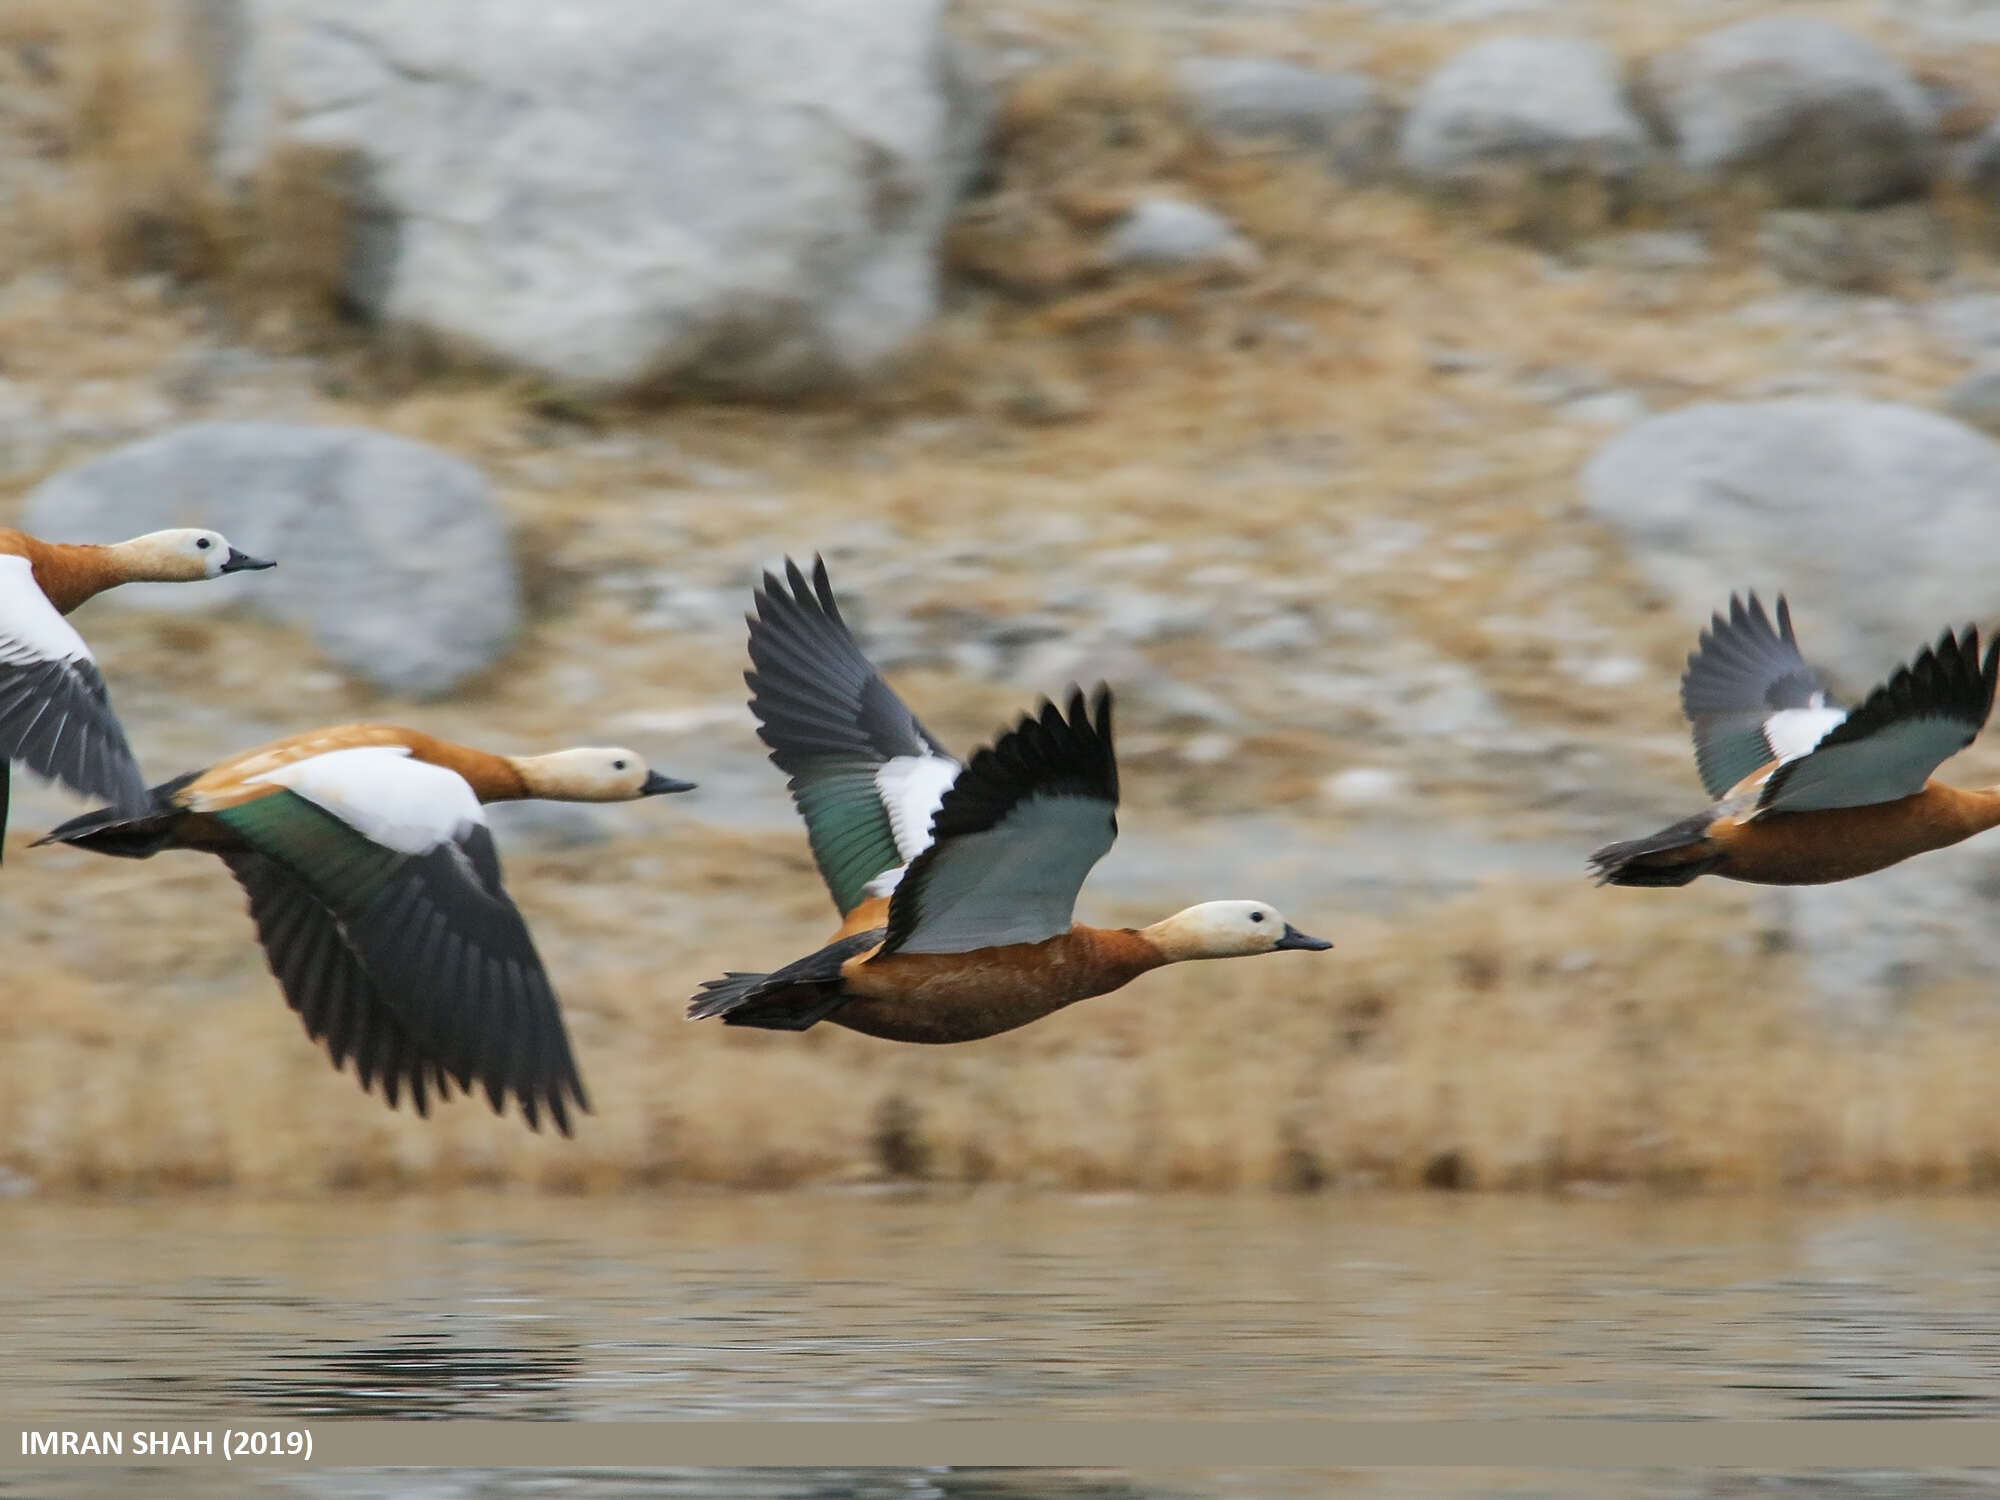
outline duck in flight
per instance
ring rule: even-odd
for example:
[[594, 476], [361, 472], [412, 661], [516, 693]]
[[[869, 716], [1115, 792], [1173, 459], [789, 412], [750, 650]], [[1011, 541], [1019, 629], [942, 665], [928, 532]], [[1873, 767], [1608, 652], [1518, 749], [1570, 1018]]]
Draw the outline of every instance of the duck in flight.
[[843, 621], [822, 560], [809, 579], [789, 560], [784, 581], [767, 574], [750, 621], [751, 705], [774, 763], [786, 772], [817, 863], [843, 919], [827, 946], [772, 973], [734, 973], [706, 983], [689, 1006], [689, 1017], [769, 1029], [802, 1030], [824, 1019], [883, 1039], [928, 1043], [968, 1041], [1011, 1030], [1169, 963], [1298, 949], [1325, 950], [1332, 944], [1300, 932], [1261, 901], [1208, 901], [1142, 929], [1099, 929], [1073, 922], [1073, 907], [1084, 878], [1115, 841], [1118, 792], [1110, 691], [1071, 691], [1066, 708], [1048, 702], [963, 765], [949, 756], [867, 661]]
[[14, 529], [0, 529], [0, 839], [4, 839], [12, 762], [18, 761], [43, 778], [60, 782], [79, 793], [133, 808], [144, 806], [145, 782], [109, 702], [105, 684], [90, 650], [64, 616], [95, 595], [125, 582], [201, 581], [240, 571], [268, 569], [276, 564], [241, 552], [217, 532], [185, 528], [153, 532], [118, 544], [53, 544]]
[[583, 748], [530, 756], [497, 755], [389, 724], [346, 724], [284, 738], [152, 788], [145, 811], [109, 808], [70, 820], [43, 838], [123, 858], [146, 858], [166, 848], [217, 853], [243, 888], [272, 972], [312, 1038], [323, 1042], [336, 1069], [352, 1062], [364, 1091], [377, 1083], [392, 1109], [406, 1088], [419, 1115], [427, 1115], [429, 1098], [482, 1086], [496, 1114], [511, 1095], [532, 1129], [544, 1110], [568, 1136], [570, 1105], [589, 1107], [552, 988], [521, 915], [506, 892], [482, 804], [527, 798], [612, 803], [691, 789], [693, 784], [662, 776], [630, 750]]
[[1705, 874], [1764, 884], [1814, 884], [1850, 879], [2000, 825], [2000, 788], [1962, 789], [1929, 779], [1938, 765], [1973, 741], [1990, 716], [2000, 669], [2000, 639], [1981, 652], [1978, 630], [1948, 631], [1849, 711], [1834, 704], [1819, 674], [1799, 653], [1786, 600], [1778, 598], [1776, 627], [1753, 592], [1746, 603], [1732, 596], [1729, 617], [1717, 614], [1692, 655], [1682, 682], [1682, 708], [1692, 728], [1699, 772], [1714, 805], [1649, 837], [1606, 846], [1589, 857], [1599, 884], [1679, 887]]

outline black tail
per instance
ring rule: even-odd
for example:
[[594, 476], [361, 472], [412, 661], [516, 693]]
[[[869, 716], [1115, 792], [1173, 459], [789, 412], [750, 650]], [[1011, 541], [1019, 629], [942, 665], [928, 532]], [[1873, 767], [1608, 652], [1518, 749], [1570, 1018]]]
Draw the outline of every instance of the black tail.
[[184, 811], [173, 800], [176, 794], [203, 772], [193, 771], [148, 789], [146, 812], [103, 808], [71, 818], [35, 842], [35, 846], [58, 842], [117, 857], [146, 858], [171, 845], [176, 826]]
[[753, 999], [757, 991], [771, 976], [766, 973], [729, 971], [720, 979], [702, 981], [700, 994], [689, 1002], [686, 1013], [688, 1019], [695, 1020], [723, 1017]]
[[847, 1000], [840, 968], [848, 959], [880, 945], [884, 933], [879, 929], [847, 937], [770, 974], [733, 972], [703, 983], [702, 992], [690, 1002], [687, 1015], [692, 1020], [720, 1017], [728, 1024], [780, 1030], [804, 1030], [824, 1019]]
[[1713, 811], [1702, 812], [1644, 838], [1607, 845], [1588, 856], [1597, 883], [1639, 887], [1681, 887], [1720, 865], [1725, 857], [1711, 847], [1706, 833], [1714, 818]]

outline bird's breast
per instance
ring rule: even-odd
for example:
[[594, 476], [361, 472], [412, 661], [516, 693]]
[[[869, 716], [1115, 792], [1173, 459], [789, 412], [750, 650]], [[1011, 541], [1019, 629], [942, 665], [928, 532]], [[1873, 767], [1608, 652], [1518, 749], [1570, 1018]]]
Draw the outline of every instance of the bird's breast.
[[1114, 990], [1162, 962], [1157, 951], [1136, 933], [1079, 927], [1044, 942], [987, 948], [959, 954], [888, 954], [852, 961], [845, 972], [849, 1001], [828, 1018], [837, 1023], [884, 1039], [935, 1043], [974, 1040], [1022, 1026], [1082, 999]]
[[1718, 820], [1709, 837], [1726, 851], [1728, 877], [1754, 883], [1794, 885], [1828, 883], [1869, 874], [1921, 853], [1952, 845], [2000, 822], [2000, 798], [1933, 783], [1911, 796], [1869, 806], [1771, 814], [1745, 822]]

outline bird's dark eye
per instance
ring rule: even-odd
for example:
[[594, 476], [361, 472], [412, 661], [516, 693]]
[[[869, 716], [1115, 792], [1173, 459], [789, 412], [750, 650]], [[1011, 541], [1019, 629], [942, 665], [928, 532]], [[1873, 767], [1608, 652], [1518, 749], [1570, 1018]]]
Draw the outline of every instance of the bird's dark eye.
[[199, 550], [207, 550], [211, 548], [213, 542], [208, 538], [204, 537], [197, 539], [196, 545]]
[[1265, 913], [1260, 910], [1254, 911], [1250, 914], [1250, 921], [1258, 923], [1265, 921]]
[[613, 769], [621, 771], [627, 769], [628, 765], [627, 761], [623, 759], [618, 759], [613, 762]]

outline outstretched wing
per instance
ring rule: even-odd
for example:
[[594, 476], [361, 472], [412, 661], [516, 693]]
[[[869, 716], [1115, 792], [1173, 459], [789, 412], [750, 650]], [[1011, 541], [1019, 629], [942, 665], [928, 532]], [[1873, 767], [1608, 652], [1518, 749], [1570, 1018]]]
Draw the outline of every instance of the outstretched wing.
[[1939, 764], [1972, 742], [1991, 713], [2000, 666], [2000, 641], [1993, 642], [1981, 659], [1978, 632], [1970, 628], [1957, 634], [1948, 632], [1874, 691], [1808, 754], [1778, 766], [1764, 782], [1756, 813], [1805, 811], [1871, 805], [1918, 793]]
[[1779, 595], [1775, 629], [1754, 591], [1746, 603], [1732, 594], [1728, 618], [1716, 613], [1688, 661], [1681, 685], [1682, 708], [1692, 728], [1699, 773], [1710, 796], [1718, 797], [1763, 766], [1805, 755], [1846, 716], [1832, 701], [1818, 672], [1804, 660], [1798, 649], [1786, 600]]
[[448, 1099], [451, 1082], [441, 1065], [421, 1047], [398, 1011], [384, 1000], [346, 941], [337, 918], [308, 887], [277, 861], [255, 852], [229, 852], [222, 857], [244, 890], [271, 968], [291, 1008], [299, 1015], [310, 1037], [324, 1044], [337, 1070], [353, 1060], [355, 1074], [365, 1092], [380, 1082], [383, 1098], [393, 1109], [406, 1088], [418, 1115], [427, 1117], [431, 1092]]
[[326, 972], [314, 962], [327, 952], [326, 926], [294, 896], [272, 893], [268, 873], [252, 867], [263, 889], [244, 881], [275, 973], [310, 1031], [321, 1025], [337, 1066], [343, 1058], [333, 1029], [345, 1025], [364, 1084], [374, 1070], [393, 1105], [395, 1081], [407, 1083], [421, 1104], [423, 1083], [448, 1077], [468, 1092], [477, 1079], [497, 1112], [511, 1094], [534, 1129], [544, 1109], [569, 1134], [568, 1101], [588, 1109], [556, 999], [524, 922], [505, 891], [493, 840], [469, 786], [453, 772], [408, 758], [399, 746], [344, 749], [293, 763], [260, 778], [278, 789], [209, 812], [322, 907], [377, 1002], [369, 1005], [352, 972]]
[[749, 617], [750, 705], [775, 764], [788, 774], [795, 804], [806, 823], [816, 863], [843, 915], [865, 899], [869, 882], [906, 864], [929, 844], [932, 816], [960, 769], [868, 662], [841, 617], [823, 560], [815, 558], [811, 580], [789, 559], [784, 581], [769, 573], [755, 596], [756, 613]]
[[[0, 778], [4, 778], [8, 762], [19, 760], [39, 775], [128, 810], [146, 806], [145, 781], [109, 703], [105, 685], [86, 644], [40, 590], [27, 558], [0, 554]], [[0, 779], [0, 833], [4, 832], [4, 779]]]
[[1118, 789], [1109, 690], [1101, 687], [1088, 707], [1081, 689], [1072, 689], [1066, 717], [1052, 702], [972, 758], [943, 799], [934, 822], [934, 843], [913, 861], [891, 897], [883, 953], [955, 953], [993, 946], [1042, 941], [1068, 931], [1081, 882], [1115, 841]]

